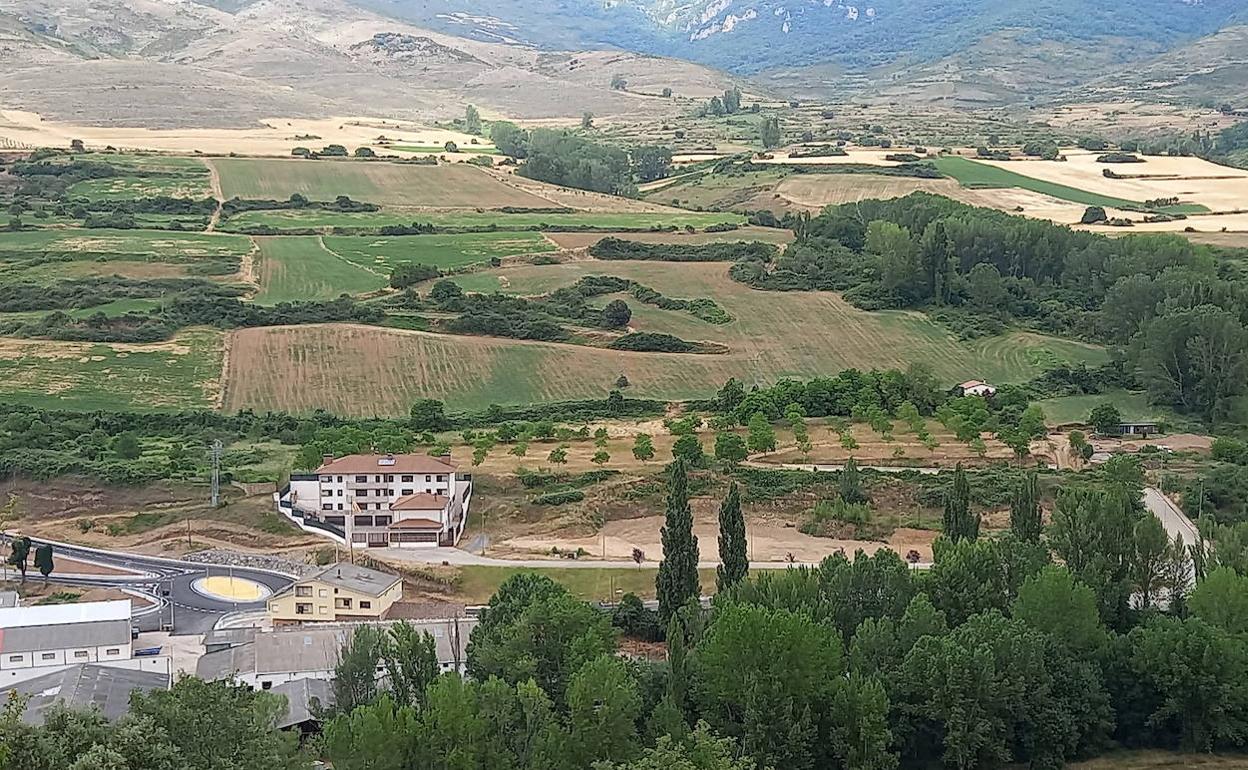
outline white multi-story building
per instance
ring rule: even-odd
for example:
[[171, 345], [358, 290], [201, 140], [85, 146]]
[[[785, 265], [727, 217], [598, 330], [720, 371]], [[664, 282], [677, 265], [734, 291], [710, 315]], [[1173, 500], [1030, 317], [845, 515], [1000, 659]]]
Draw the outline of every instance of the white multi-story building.
[[292, 477], [289, 491], [279, 497], [279, 507], [295, 511], [305, 520], [314, 519], [340, 529], [354, 545], [373, 547], [406, 547], [455, 545], [463, 531], [471, 497], [471, 479], [460, 474], [448, 457], [438, 458], [412, 454], [382, 455], [351, 455], [340, 458], [326, 457], [314, 474]]

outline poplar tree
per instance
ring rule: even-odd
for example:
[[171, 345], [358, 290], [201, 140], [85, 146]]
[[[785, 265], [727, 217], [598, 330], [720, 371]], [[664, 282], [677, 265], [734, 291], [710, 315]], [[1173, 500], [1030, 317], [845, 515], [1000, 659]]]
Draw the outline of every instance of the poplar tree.
[[1038, 477], [1036, 473], [1029, 473], [1021, 480], [1014, 493], [1011, 504], [1010, 521], [1010, 529], [1018, 539], [1025, 542], [1039, 542], [1042, 530], [1041, 510], [1039, 504]]
[[665, 519], [661, 532], [663, 555], [656, 578], [656, 587], [660, 618], [664, 623], [668, 622], [674, 612], [691, 599], [697, 601], [700, 591], [698, 572], [698, 541], [692, 530], [692, 514], [688, 499], [688, 482], [686, 466], [684, 460], [678, 459], [671, 464]]
[[719, 557], [720, 563], [717, 569], [717, 588], [720, 593], [745, 578], [749, 568], [746, 533], [741, 507], [739, 486], [734, 482], [729, 487], [728, 493], [719, 510]]
[[953, 542], [968, 540], [974, 541], [979, 537], [980, 517], [970, 511], [970, 488], [965, 472], [959, 464], [955, 470], [951, 487], [945, 496], [944, 503], [943, 528], [945, 537]]

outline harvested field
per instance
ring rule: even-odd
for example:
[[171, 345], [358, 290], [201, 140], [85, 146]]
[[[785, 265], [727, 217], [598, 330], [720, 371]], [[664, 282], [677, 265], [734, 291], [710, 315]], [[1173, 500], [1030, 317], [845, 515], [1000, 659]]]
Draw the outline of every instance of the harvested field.
[[751, 241], [758, 241], [782, 245], [786, 245], [795, 239], [792, 230], [746, 226], [733, 231], [705, 233], [687, 233], [683, 231], [669, 232], [564, 233], [554, 232], [549, 233], [545, 236], [561, 249], [572, 250], [587, 248], [601, 240], [608, 237], [645, 243], [696, 244]]
[[[975, 163], [1013, 172], [1045, 183], [1075, 187], [1093, 194], [1140, 202], [1150, 199], [1179, 197], [1182, 204], [1194, 204], [1215, 212], [1248, 210], [1248, 170], [1231, 168], [1193, 157], [1141, 156], [1146, 162], [1125, 164], [1104, 164], [1096, 162], [1097, 153], [1075, 150], [1064, 151], [1067, 161], [975, 161]], [[1138, 178], [1114, 179], [1106, 178], [1102, 173], [1107, 167], [1119, 175]]]
[[465, 164], [455, 164], [434, 166], [348, 159], [330, 160], [216, 158], [210, 161], [220, 175], [223, 196], [283, 200], [296, 192], [312, 200], [331, 200], [343, 194], [355, 200], [397, 208], [440, 207], [445, 208], [550, 207], [556, 204], [547, 199], [504, 183], [485, 171]]
[[211, 408], [214, 404], [220, 382], [223, 352], [223, 335], [217, 330], [187, 329], [168, 342], [148, 344], [100, 344], [33, 340], [0, 339], [0, 396], [7, 401], [47, 408], [91, 410], [99, 409], [149, 411], [169, 409]]
[[711, 297], [737, 320], [717, 327], [683, 313], [632, 303], [634, 328], [725, 344], [731, 352], [721, 355], [630, 353], [562, 344], [432, 334], [346, 325], [324, 325], [240, 330], [234, 333], [226, 388], [225, 409], [281, 409], [303, 412], [318, 408], [355, 416], [404, 414], [415, 398], [442, 398], [453, 408], [478, 408], [488, 405], [602, 397], [621, 373], [631, 381], [630, 396], [674, 399], [708, 396], [731, 376], [747, 383], [769, 383], [784, 376], [807, 377], [853, 367], [903, 367], [915, 361], [929, 364], [942, 379], [952, 383], [973, 376], [1001, 382], [1023, 381], [1058, 361], [1102, 361], [1105, 353], [1099, 348], [1023, 332], [964, 343], [919, 313], [898, 312], [869, 313], [854, 309], [833, 292], [779, 294], [756, 291], [730, 280], [725, 265], [587, 262], [507, 268], [457, 278], [509, 280], [508, 292], [540, 294], [594, 273], [628, 277], [673, 297]]
[[783, 198], [796, 205], [818, 209], [828, 205], [851, 203], [869, 199], [889, 199], [903, 197], [913, 192], [920, 191], [957, 198], [961, 186], [953, 180], [868, 175], [864, 174], [807, 174], [787, 177], [776, 188], [776, 192]]
[[435, 146], [443, 146], [447, 140], [469, 146], [473, 137], [460, 132], [434, 128], [415, 123], [372, 118], [340, 117], [310, 119], [290, 118], [266, 118], [253, 128], [192, 128], [156, 129], [139, 127], [81, 125], [44, 119], [32, 111], [2, 110], [0, 114], [0, 137], [34, 146], [68, 146], [72, 139], [82, 139], [90, 148], [111, 146], [177, 153], [211, 153], [289, 157], [293, 148], [301, 146], [317, 149], [331, 143], [338, 143], [352, 149], [361, 146], [371, 146], [380, 153], [388, 151], [385, 146], [375, 144], [378, 136], [383, 134], [396, 143]]
[[424, 264], [449, 269], [490, 262], [491, 259], [524, 254], [550, 253], [557, 248], [538, 232], [502, 232], [382, 237], [362, 236], [323, 236], [323, 244], [328, 251], [342, 260], [386, 277], [396, 265], [407, 262]]
[[387, 285], [387, 275], [355, 265], [327, 249], [319, 236], [287, 236], [256, 239], [259, 249], [257, 257], [256, 270], [260, 291], [255, 300], [266, 305], [282, 302], [333, 299], [344, 293], [357, 294], [375, 291]]

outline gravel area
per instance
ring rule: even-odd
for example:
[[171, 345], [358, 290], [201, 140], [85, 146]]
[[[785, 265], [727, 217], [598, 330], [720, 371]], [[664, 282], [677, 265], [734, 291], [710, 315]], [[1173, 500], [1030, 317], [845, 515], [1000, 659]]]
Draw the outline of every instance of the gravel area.
[[266, 554], [243, 553], [224, 549], [210, 549], [187, 554], [182, 558], [187, 561], [207, 564], [269, 570], [300, 577], [312, 574], [324, 568], [318, 566]]

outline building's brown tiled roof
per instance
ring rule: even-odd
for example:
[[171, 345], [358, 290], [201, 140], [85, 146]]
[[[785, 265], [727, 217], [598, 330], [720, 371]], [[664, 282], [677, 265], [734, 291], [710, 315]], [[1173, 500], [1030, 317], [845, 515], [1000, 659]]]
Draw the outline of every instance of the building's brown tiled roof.
[[433, 510], [440, 511], [445, 509], [450, 500], [446, 496], [423, 493], [417, 493], [398, 498], [390, 507], [394, 510], [413, 510], [426, 511]]
[[432, 473], [445, 474], [453, 472], [456, 467], [455, 463], [425, 455], [407, 454], [383, 455], [372, 454], [366, 455], [359, 454], [341, 457], [324, 464], [317, 469], [317, 474], [355, 474]]
[[393, 604], [388, 611], [386, 616], [388, 620], [440, 620], [466, 617], [465, 605], [445, 602], [412, 602], [400, 601]]
[[959, 385], [960, 388], [967, 389], [980, 386], [987, 385], [985, 382], [977, 380], [970, 380]]
[[390, 525], [390, 529], [440, 529], [442, 526], [441, 522], [423, 518], [411, 518], [398, 521]]

